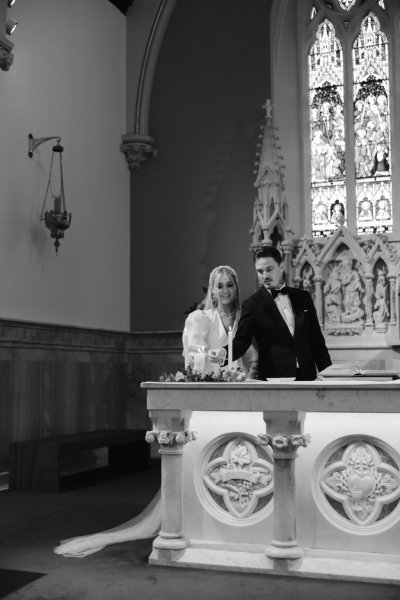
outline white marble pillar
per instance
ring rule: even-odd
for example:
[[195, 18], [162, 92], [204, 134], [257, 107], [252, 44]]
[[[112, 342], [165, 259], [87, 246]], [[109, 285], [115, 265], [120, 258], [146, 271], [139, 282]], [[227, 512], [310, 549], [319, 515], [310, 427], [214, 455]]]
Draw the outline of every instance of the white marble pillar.
[[308, 436], [303, 434], [304, 413], [294, 412], [264, 412], [263, 416], [267, 426], [267, 434], [259, 436], [261, 443], [267, 443], [273, 448], [274, 470], [274, 498], [273, 531], [274, 538], [264, 551], [268, 558], [296, 559], [301, 558], [305, 552], [297, 545], [296, 536], [295, 476], [295, 461], [298, 446], [306, 446], [309, 440]]
[[153, 431], [147, 433], [146, 438], [149, 442], [157, 441], [160, 447], [159, 451], [161, 455], [161, 502], [162, 512], [161, 529], [158, 536], [153, 543], [153, 550], [180, 550], [187, 547], [188, 543], [183, 534], [182, 527], [183, 505], [182, 469], [183, 449], [185, 444], [195, 439], [195, 433], [188, 430], [190, 420], [192, 412], [181, 410], [151, 410], [150, 417], [155, 427]]

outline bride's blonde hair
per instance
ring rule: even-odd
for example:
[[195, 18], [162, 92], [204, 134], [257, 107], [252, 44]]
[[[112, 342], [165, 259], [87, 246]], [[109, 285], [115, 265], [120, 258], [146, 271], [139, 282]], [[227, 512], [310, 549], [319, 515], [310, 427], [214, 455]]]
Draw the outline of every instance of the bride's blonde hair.
[[213, 294], [213, 288], [220, 276], [225, 274], [231, 278], [235, 287], [234, 310], [240, 310], [240, 297], [238, 277], [236, 271], [228, 265], [224, 265], [222, 266], [218, 266], [211, 271], [209, 278], [209, 283], [207, 292], [205, 300], [204, 309], [215, 309], [218, 303]]

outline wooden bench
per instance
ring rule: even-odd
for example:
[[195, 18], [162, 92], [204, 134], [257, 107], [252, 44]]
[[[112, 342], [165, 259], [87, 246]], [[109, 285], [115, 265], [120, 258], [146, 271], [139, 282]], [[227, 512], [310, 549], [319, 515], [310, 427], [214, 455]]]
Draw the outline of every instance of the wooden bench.
[[149, 467], [150, 455], [150, 446], [145, 440], [145, 430], [121, 429], [123, 430], [109, 430], [91, 431], [30, 440], [10, 442], [9, 488], [11, 491], [26, 492], [59, 492], [61, 488], [61, 461], [67, 457], [80, 452], [107, 447], [108, 451], [108, 467], [112, 473], [120, 473]]

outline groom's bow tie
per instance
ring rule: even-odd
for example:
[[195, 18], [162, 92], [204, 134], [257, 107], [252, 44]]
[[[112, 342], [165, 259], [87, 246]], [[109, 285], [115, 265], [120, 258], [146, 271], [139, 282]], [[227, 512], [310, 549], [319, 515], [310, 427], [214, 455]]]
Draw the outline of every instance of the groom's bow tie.
[[275, 299], [278, 295], [279, 294], [287, 295], [288, 293], [287, 287], [285, 286], [279, 289], [271, 289], [270, 291], [273, 298]]

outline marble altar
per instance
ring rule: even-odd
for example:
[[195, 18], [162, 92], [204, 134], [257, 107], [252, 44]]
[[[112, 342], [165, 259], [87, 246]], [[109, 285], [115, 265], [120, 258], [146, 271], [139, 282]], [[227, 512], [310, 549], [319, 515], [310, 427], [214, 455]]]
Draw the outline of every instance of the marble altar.
[[154, 429], [146, 434], [149, 442], [158, 441], [162, 462], [162, 525], [149, 560], [151, 564], [282, 574], [300, 576], [386, 582], [400, 585], [400, 415], [400, 382], [380, 379], [374, 380], [356, 379], [276, 383], [264, 382], [218, 383], [144, 382], [141, 387], [147, 390], [147, 406]]

